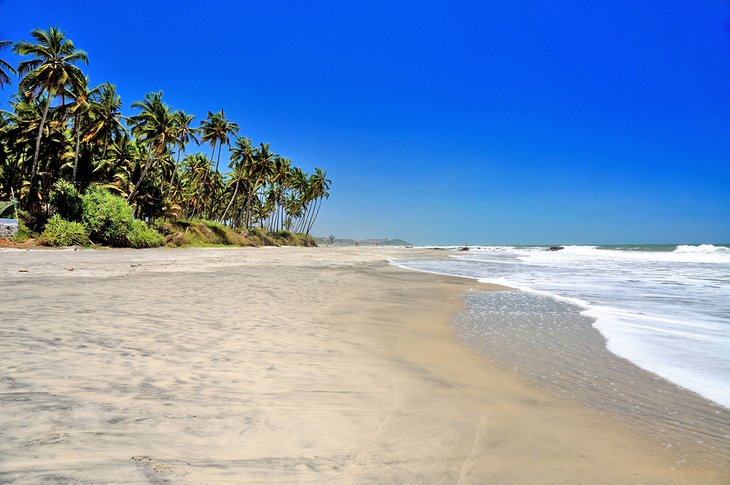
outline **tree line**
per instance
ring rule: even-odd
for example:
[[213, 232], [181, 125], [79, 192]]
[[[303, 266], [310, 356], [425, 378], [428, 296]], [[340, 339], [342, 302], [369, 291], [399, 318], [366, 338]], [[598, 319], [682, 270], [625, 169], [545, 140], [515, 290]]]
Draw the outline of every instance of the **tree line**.
[[[239, 126], [222, 111], [210, 112], [196, 125], [195, 116], [172, 108], [164, 102], [162, 91], [148, 93], [143, 100], [131, 103], [134, 114], [128, 117], [122, 115], [123, 104], [115, 86], [107, 82], [93, 87], [80, 66], [88, 66], [88, 53], [78, 49], [57, 27], [30, 32], [34, 41], [0, 41], [0, 50], [11, 49], [24, 59], [15, 67], [0, 57], [0, 88], [6, 89], [17, 74], [18, 89], [9, 102], [9, 110], [0, 111], [0, 200], [16, 198], [23, 209], [33, 215], [49, 215], [54, 187], [62, 180], [83, 190], [90, 186], [99, 186], [125, 198], [139, 219], [150, 221], [159, 218], [216, 220], [234, 228], [263, 228], [271, 231], [286, 230], [309, 234], [317, 218], [323, 200], [329, 197], [330, 181], [319, 167], [308, 175], [289, 159], [274, 153], [268, 143], [255, 144], [239, 132]], [[229, 167], [228, 173], [220, 172], [221, 161]], [[221, 160], [224, 149], [228, 156]]]

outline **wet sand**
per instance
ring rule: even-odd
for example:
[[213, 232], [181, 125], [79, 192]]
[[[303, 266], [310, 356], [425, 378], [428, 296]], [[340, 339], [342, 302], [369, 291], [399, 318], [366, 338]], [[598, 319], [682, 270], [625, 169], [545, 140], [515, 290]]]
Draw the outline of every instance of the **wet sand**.
[[273, 248], [269, 249], [206, 249], [123, 251], [0, 251], [0, 482], [279, 483], [723, 483], [728, 477], [725, 464], [693, 461], [627, 422], [569, 399], [557, 397], [508, 370], [503, 370], [459, 343], [449, 323], [463, 305], [463, 294], [475, 285], [471, 281], [412, 272], [387, 265], [386, 258], [403, 256], [403, 250], [377, 249]]
[[605, 338], [593, 325], [594, 319], [581, 315], [582, 309], [564, 301], [520, 291], [480, 292], [476, 289], [467, 295], [465, 308], [455, 316], [454, 321], [459, 340], [478, 351], [490, 361], [506, 369], [512, 370], [557, 396], [574, 400], [625, 421], [683, 455], [683, 459], [699, 463], [730, 465], [730, 410], [640, 368], [631, 362], [607, 351]]

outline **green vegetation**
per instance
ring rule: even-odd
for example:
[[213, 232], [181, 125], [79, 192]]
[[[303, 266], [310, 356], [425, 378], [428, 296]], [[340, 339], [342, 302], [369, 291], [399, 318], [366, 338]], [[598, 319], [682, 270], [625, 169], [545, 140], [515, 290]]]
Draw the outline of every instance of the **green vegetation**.
[[76, 187], [63, 179], [56, 184], [55, 189], [51, 194], [50, 203], [56, 209], [56, 213], [66, 220], [80, 222], [83, 211], [83, 200]]
[[[323, 202], [329, 195], [330, 182], [325, 172], [317, 168], [309, 175], [287, 158], [273, 153], [268, 143], [253, 144], [251, 140], [239, 134], [239, 125], [227, 117], [225, 111], [211, 112], [195, 127], [195, 116], [173, 109], [164, 102], [162, 91], [148, 93], [143, 100], [131, 103], [132, 116], [122, 116], [123, 105], [114, 85], [107, 83], [92, 87], [80, 66], [89, 65], [88, 53], [78, 49], [58, 28], [32, 31], [32, 41], [0, 41], [0, 50], [10, 48], [24, 58], [16, 68], [0, 58], [0, 89], [11, 84], [11, 76], [18, 74], [18, 92], [11, 98], [9, 111], [0, 111], [0, 200], [19, 199], [26, 231], [43, 232], [43, 243], [52, 244], [71, 238], [79, 245], [79, 227], [70, 223], [82, 224], [93, 243], [117, 246], [148, 247], [162, 244], [162, 237], [154, 228], [159, 228], [170, 244], [310, 244], [314, 241], [297, 233], [310, 234]], [[226, 173], [219, 170], [222, 163], [230, 168]], [[176, 230], [165, 233], [165, 223]], [[197, 150], [202, 143], [208, 155]]]
[[56, 214], [49, 219], [42, 234], [39, 239], [40, 243], [47, 246], [64, 246], [79, 245], [84, 246], [89, 244], [89, 234], [86, 228], [81, 223], [75, 222], [70, 222], [62, 219], [60, 215]]
[[128, 232], [127, 237], [129, 247], [136, 248], [145, 248], [161, 246], [165, 244], [165, 238], [157, 231], [147, 225], [144, 221], [138, 220], [134, 220], [130, 231]]
[[128, 235], [133, 227], [134, 217], [132, 208], [123, 198], [112, 195], [109, 191], [99, 187], [91, 187], [82, 198], [83, 209], [82, 222], [88, 229], [92, 239], [101, 244], [125, 247], [128, 242]]
[[30, 229], [26, 226], [24, 222], [19, 221], [18, 226], [18, 230], [12, 239], [14, 242], [21, 243], [28, 241], [32, 236]]
[[316, 246], [314, 239], [310, 236], [302, 234], [284, 232], [271, 233], [265, 229], [237, 230], [216, 222], [200, 220], [189, 221], [184, 220], [160, 222], [157, 226], [158, 231], [165, 235], [167, 244], [173, 246], [239, 246], [243, 247], [252, 246]]

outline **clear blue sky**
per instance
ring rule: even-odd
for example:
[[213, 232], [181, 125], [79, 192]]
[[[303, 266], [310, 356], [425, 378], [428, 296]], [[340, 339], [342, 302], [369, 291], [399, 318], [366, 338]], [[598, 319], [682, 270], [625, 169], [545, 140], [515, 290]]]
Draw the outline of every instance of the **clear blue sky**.
[[[11, 40], [29, 39], [29, 30], [57, 25], [91, 58], [87, 72], [93, 84], [109, 81], [117, 85], [126, 107], [149, 91], [163, 90], [167, 103], [200, 117], [222, 107], [256, 143], [264, 141], [308, 171], [317, 165], [327, 170], [334, 187], [315, 228], [316, 234], [343, 237], [399, 237], [423, 244], [730, 242], [730, 2], [722, 0], [506, 1], [441, 2], [345, 1], [188, 2], [184, 1], [57, 2], [0, 0], [0, 38]], [[3, 108], [11, 88], [0, 93]]]

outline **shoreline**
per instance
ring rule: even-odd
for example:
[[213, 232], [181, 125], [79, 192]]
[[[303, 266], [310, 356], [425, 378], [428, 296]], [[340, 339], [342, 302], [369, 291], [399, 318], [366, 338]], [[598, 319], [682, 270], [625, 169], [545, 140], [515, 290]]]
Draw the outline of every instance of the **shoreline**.
[[[196, 250], [0, 252], [6, 271], [0, 271], [1, 303], [14, 327], [2, 327], [3, 373], [12, 380], [2, 382], [0, 422], [8, 437], [0, 445], [0, 479], [25, 481], [48, 477], [94, 480], [117, 472], [120, 481], [167, 479], [175, 481], [381, 481], [543, 482], [588, 481], [599, 483], [632, 482], [680, 483], [689, 481], [720, 482], [727, 477], [727, 463], [700, 463], [669, 449], [623, 422], [572, 401], [555, 397], [461, 344], [450, 322], [474, 282], [397, 268], [387, 262], [389, 255], [424, 254], [422, 250], [313, 248], [215, 249]], [[30, 272], [17, 273], [20, 264]]]
[[[596, 324], [597, 318], [587, 313], [593, 308], [587, 303], [555, 294], [472, 276], [457, 275], [410, 267], [395, 261], [389, 261], [395, 266], [410, 271], [469, 280], [480, 285], [470, 294], [465, 296], [465, 307], [452, 320], [459, 341], [502, 369], [512, 371], [555, 396], [573, 400], [631, 423], [670, 447], [680, 447], [695, 442], [730, 466], [730, 409], [649, 369], [611, 350], [609, 339]], [[511, 297], [539, 299], [549, 302], [542, 306], [541, 314], [521, 313], [519, 318], [505, 319], [498, 308], [510, 304], [492, 300], [492, 308], [478, 303], [482, 287], [499, 286], [501, 290], [512, 292]], [[548, 307], [564, 306], [558, 322], [543, 316]], [[475, 304], [478, 310], [469, 311]]]

